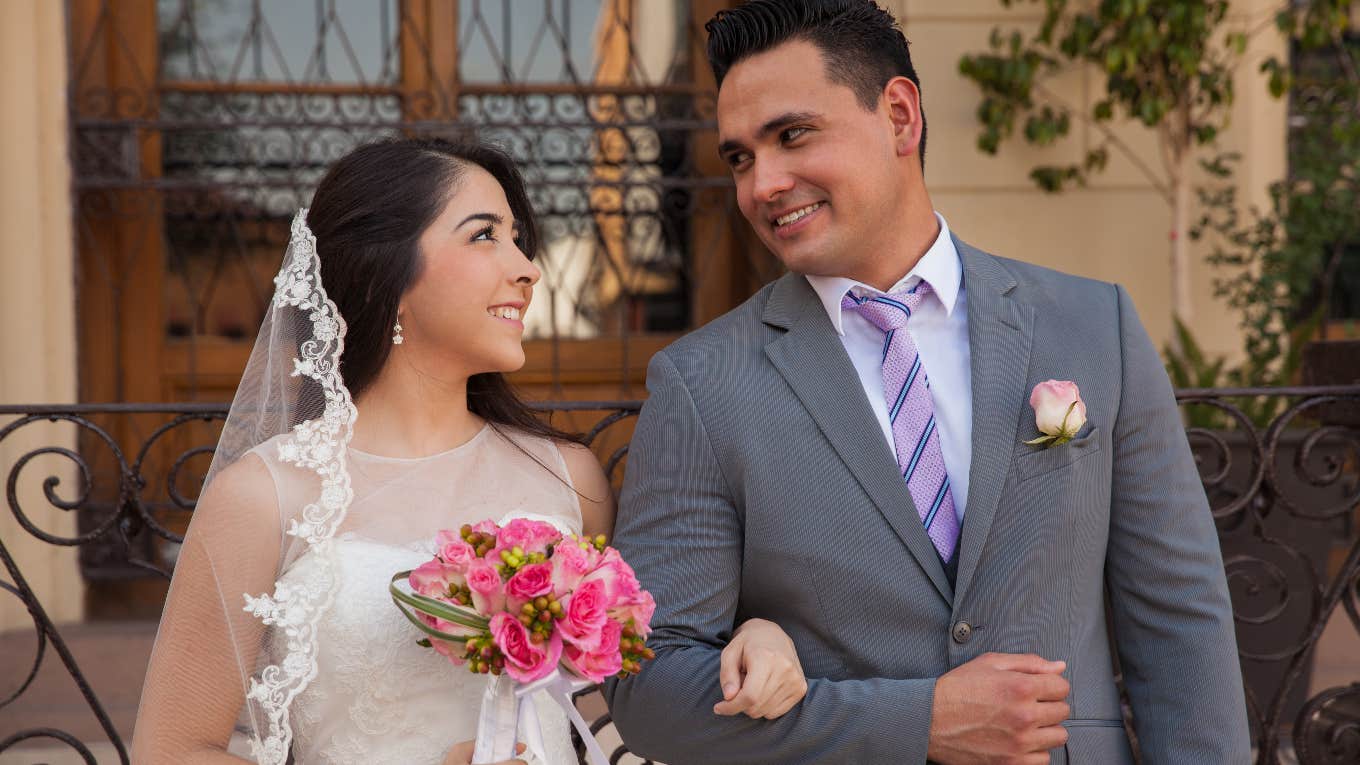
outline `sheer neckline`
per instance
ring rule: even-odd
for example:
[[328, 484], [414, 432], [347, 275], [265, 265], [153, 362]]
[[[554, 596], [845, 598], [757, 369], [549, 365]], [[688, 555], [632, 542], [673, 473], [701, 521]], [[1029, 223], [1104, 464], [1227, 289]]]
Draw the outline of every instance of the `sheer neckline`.
[[395, 457], [375, 454], [358, 449], [352, 446], [347, 447], [348, 452], [370, 461], [400, 464], [413, 464], [430, 461], [443, 457], [451, 456], [465, 450], [469, 449], [486, 438], [488, 432], [492, 430], [491, 422], [485, 422], [481, 429], [472, 437], [463, 443], [450, 449], [432, 454], [418, 457]]

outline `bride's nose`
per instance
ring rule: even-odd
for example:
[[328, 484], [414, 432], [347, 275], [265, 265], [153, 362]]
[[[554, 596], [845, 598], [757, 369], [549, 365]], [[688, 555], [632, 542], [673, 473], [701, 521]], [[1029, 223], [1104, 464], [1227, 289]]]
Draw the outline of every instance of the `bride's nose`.
[[512, 272], [512, 276], [511, 281], [517, 285], [528, 286], [533, 286], [541, 279], [541, 270], [521, 251], [515, 267]]

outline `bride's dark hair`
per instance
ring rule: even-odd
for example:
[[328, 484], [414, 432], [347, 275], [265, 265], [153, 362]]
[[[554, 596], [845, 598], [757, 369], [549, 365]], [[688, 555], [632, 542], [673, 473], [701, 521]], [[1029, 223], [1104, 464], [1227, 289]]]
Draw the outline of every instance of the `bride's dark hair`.
[[[316, 239], [323, 285], [348, 326], [339, 369], [354, 400], [371, 385], [388, 358], [400, 299], [421, 270], [418, 243], [422, 234], [440, 214], [470, 165], [484, 169], [500, 183], [520, 231], [518, 247], [532, 259], [538, 247], [536, 223], [522, 178], [513, 160], [504, 152], [485, 143], [434, 138], [396, 138], [361, 145], [333, 165], [316, 188], [306, 221]], [[468, 379], [468, 409], [488, 422], [559, 440], [578, 439], [547, 424], [523, 403], [501, 373], [483, 373]]]

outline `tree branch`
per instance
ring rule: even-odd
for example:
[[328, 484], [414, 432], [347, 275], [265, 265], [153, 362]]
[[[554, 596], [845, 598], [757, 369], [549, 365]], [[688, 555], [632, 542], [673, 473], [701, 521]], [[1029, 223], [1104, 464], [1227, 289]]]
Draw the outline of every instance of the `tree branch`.
[[1089, 126], [1094, 128], [1103, 134], [1107, 143], [1114, 145], [1125, 158], [1132, 162], [1143, 174], [1168, 204], [1173, 201], [1168, 187], [1132, 148], [1119, 138], [1108, 125], [1093, 118], [1083, 110], [1074, 109], [1066, 100], [1061, 98], [1038, 82], [1035, 82], [1033, 88], [1045, 98], [1055, 102], [1070, 113], [1075, 115]]

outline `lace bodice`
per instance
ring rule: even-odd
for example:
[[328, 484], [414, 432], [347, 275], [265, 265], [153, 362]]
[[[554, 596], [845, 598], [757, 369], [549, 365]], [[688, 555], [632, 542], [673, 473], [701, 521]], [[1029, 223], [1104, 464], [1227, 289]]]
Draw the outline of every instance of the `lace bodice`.
[[[327, 543], [294, 553], [279, 578], [280, 585], [302, 588], [321, 570], [331, 570], [336, 578], [334, 600], [317, 625], [316, 675], [291, 704], [294, 758], [299, 765], [354, 763], [441, 763], [451, 745], [474, 737], [486, 677], [474, 675], [415, 642], [424, 636], [404, 618], [391, 601], [387, 585], [393, 573], [415, 567], [433, 556], [433, 536], [439, 530], [520, 511], [551, 516], [580, 531], [580, 505], [566, 478], [565, 466], [555, 445], [541, 439], [515, 435], [513, 442], [488, 427], [466, 444], [450, 452], [417, 460], [383, 458], [351, 450], [349, 463], [356, 496], [338, 535]], [[549, 765], [576, 763], [565, 715], [545, 695], [535, 699]], [[296, 471], [263, 453], [280, 489], [280, 507], [288, 508], [297, 479]], [[277, 661], [288, 654], [289, 631], [274, 630], [267, 648]]]

